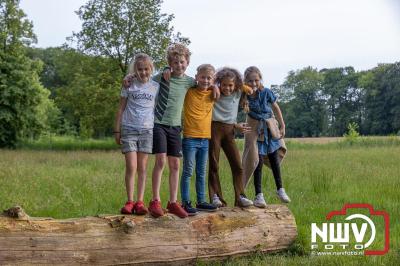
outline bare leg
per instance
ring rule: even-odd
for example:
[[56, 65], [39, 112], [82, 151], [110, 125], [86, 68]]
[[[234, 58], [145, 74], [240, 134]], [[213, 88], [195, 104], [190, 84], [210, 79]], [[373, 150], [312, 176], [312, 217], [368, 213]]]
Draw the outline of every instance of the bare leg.
[[130, 152], [125, 154], [126, 169], [125, 172], [125, 183], [128, 200], [129, 201], [133, 201], [134, 187], [134, 183], [137, 166], [137, 156], [136, 152]]
[[145, 188], [146, 179], [147, 171], [147, 166], [148, 154], [139, 152], [138, 154], [137, 152], [137, 168], [138, 174], [137, 193], [137, 197], [138, 201], [143, 201]]
[[170, 171], [169, 178], [170, 202], [175, 202], [177, 201], [177, 197], [179, 181], [179, 175], [180, 157], [168, 156], [168, 162]]
[[153, 200], [160, 200], [160, 189], [162, 173], [166, 163], [166, 153], [160, 153], [155, 155], [155, 164], [152, 175], [152, 186]]

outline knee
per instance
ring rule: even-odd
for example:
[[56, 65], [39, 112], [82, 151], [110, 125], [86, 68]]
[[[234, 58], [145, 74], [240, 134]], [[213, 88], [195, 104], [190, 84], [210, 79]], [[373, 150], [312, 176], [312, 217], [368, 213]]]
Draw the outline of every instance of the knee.
[[155, 160], [155, 168], [159, 169], [163, 169], [165, 167], [166, 161], [166, 157], [164, 156], [157, 156]]
[[177, 172], [179, 171], [180, 163], [179, 159], [172, 159], [174, 160], [170, 160], [169, 163], [170, 172]]
[[146, 167], [138, 167], [137, 171], [139, 175], [146, 175], [147, 171]]
[[135, 174], [136, 170], [136, 166], [131, 165], [127, 165], [126, 170], [126, 175], [130, 176]]

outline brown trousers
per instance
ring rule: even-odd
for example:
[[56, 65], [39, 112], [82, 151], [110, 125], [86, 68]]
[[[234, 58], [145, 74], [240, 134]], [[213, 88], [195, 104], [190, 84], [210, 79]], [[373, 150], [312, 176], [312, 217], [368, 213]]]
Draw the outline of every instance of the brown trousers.
[[214, 194], [217, 194], [224, 206], [228, 205], [223, 198], [219, 176], [219, 161], [220, 149], [222, 148], [229, 162], [231, 168], [235, 193], [235, 206], [240, 206], [239, 201], [240, 194], [244, 194], [243, 177], [243, 169], [239, 151], [236, 145], [234, 131], [234, 125], [213, 121], [211, 128], [211, 138], [209, 142], [209, 167], [208, 184], [210, 200], [211, 201]]

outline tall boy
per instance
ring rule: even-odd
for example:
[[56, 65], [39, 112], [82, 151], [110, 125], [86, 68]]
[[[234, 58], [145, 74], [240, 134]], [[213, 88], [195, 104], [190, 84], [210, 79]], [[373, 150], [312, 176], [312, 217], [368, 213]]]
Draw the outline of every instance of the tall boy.
[[[215, 70], [213, 66], [209, 64], [203, 64], [198, 67], [196, 77], [197, 86], [189, 89], [185, 96], [184, 105], [183, 138], [182, 142], [183, 148], [183, 167], [181, 181], [181, 194], [183, 206], [188, 215], [195, 215], [197, 210], [212, 211], [216, 211], [216, 207], [206, 202], [205, 189], [205, 179], [208, 151], [209, 140], [211, 137], [211, 125], [212, 113], [214, 101], [212, 88], [215, 74]], [[196, 170], [196, 187], [197, 201], [196, 208], [192, 207], [190, 199], [190, 180], [194, 167]]]
[[195, 85], [195, 80], [185, 74], [187, 68], [190, 60], [190, 52], [188, 48], [181, 44], [172, 44], [167, 51], [167, 57], [168, 63], [171, 69], [171, 78], [167, 82], [160, 73], [154, 77], [154, 80], [160, 83], [159, 92], [157, 96], [155, 108], [155, 122], [153, 132], [153, 152], [155, 155], [155, 163], [152, 176], [152, 186], [153, 198], [150, 202], [149, 211], [153, 217], [158, 217], [163, 215], [160, 198], [160, 189], [162, 172], [168, 160], [169, 172], [169, 201], [167, 205], [167, 210], [181, 218], [189, 216], [184, 209], [177, 202], [177, 197], [179, 178], [180, 157], [182, 157], [181, 128], [181, 117], [183, 102], [187, 89]]

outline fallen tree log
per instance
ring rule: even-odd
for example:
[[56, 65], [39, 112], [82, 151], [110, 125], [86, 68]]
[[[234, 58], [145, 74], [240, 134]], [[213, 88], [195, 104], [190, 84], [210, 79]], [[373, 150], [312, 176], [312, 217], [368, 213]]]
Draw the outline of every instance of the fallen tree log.
[[15, 208], [7, 211], [0, 217], [0, 264], [62, 264], [66, 265], [77, 264], [155, 264], [159, 263], [174, 264], [181, 264], [195, 261], [199, 259], [206, 260], [222, 258], [234, 255], [249, 254], [256, 251], [263, 252], [272, 252], [286, 249], [295, 240], [297, 233], [294, 217], [285, 205], [269, 205], [266, 209], [252, 208], [245, 209], [235, 208], [221, 208], [218, 212], [210, 213], [201, 213], [196, 216], [185, 219], [181, 219], [171, 214], [155, 219], [149, 216], [100, 215], [96, 217], [87, 217], [61, 220], [49, 218], [38, 218], [30, 217], [24, 213], [22, 209]]

